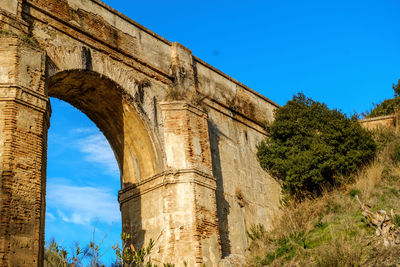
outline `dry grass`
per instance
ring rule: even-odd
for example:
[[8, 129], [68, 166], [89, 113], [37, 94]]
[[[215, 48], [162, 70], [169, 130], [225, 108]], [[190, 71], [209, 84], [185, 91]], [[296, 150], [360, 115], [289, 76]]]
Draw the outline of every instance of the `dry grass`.
[[283, 208], [283, 214], [273, 231], [266, 233], [257, 233], [257, 228], [250, 229], [250, 235], [254, 237], [249, 249], [249, 255], [248, 259], [251, 266], [390, 266], [385, 264], [399, 263], [400, 248], [382, 249], [381, 240], [375, 236], [375, 230], [364, 220], [359, 206], [354, 197], [359, 194], [362, 201], [371, 205], [373, 211], [380, 209], [384, 209], [388, 211], [392, 208], [400, 212], [400, 168], [393, 155], [400, 151], [400, 138], [391, 132], [376, 133], [379, 146], [379, 152], [374, 162], [360, 171], [358, 175], [348, 178], [355, 182], [326, 193], [318, 199], [306, 200], [300, 203], [290, 203]]
[[384, 165], [378, 160], [374, 160], [369, 167], [363, 170], [358, 176], [355, 183], [352, 185], [347, 185], [350, 191], [353, 188], [358, 190], [362, 193], [364, 198], [369, 198], [372, 191], [373, 191], [377, 184], [381, 183], [381, 175], [384, 168]]

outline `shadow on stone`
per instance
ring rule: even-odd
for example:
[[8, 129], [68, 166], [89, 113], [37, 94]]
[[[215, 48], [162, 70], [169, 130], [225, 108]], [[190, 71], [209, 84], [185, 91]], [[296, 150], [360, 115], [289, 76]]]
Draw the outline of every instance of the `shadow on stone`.
[[228, 217], [230, 210], [230, 206], [226, 199], [225, 200], [223, 179], [221, 167], [221, 162], [219, 146], [220, 142], [220, 137], [224, 135], [212, 121], [208, 121], [209, 134], [210, 138], [210, 143], [212, 159], [212, 164], [213, 176], [215, 177], [217, 186], [216, 193], [217, 211], [217, 215], [219, 223], [219, 231], [221, 242], [222, 256], [223, 258], [229, 256], [231, 253], [231, 246], [229, 238]]

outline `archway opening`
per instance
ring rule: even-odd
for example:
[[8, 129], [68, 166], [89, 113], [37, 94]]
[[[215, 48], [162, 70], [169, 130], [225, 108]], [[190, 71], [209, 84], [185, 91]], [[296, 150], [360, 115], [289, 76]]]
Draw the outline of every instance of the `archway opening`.
[[[53, 98], [51, 100], [52, 110], [51, 125], [48, 135], [48, 150], [46, 222], [45, 237], [47, 251], [53, 241], [66, 250], [71, 258], [75, 252], [78, 246], [83, 250], [92, 242], [96, 243], [99, 247], [100, 261], [109, 267], [116, 258], [111, 248], [119, 242], [121, 230], [121, 217], [117, 197], [120, 186], [120, 180], [119, 168], [112, 150], [106, 139], [94, 123], [81, 112], [64, 101]], [[77, 258], [84, 264], [89, 264], [91, 259], [89, 254], [85, 256], [83, 251]], [[45, 263], [52, 263], [51, 254], [47, 252], [50, 257]]]
[[154, 140], [155, 138], [149, 126], [145, 123], [146, 117], [138, 111], [134, 104], [134, 100], [132, 96], [126, 92], [118, 84], [104, 76], [93, 71], [73, 70], [69, 70], [60, 72], [49, 78], [48, 87], [48, 92], [49, 96], [64, 100], [84, 113], [92, 121], [93, 121], [108, 140], [113, 150], [121, 172], [121, 187], [124, 188], [128, 186], [150, 177], [160, 172], [162, 163], [159, 150], [156, 146]]
[[[75, 137], [80, 134], [82, 139], [78, 150], [86, 154], [86, 161], [98, 161], [104, 171], [110, 163], [110, 156], [105, 156], [104, 151], [97, 146], [108, 142], [115, 157], [118, 167], [113, 167], [120, 170], [120, 186], [117, 190], [111, 186], [111, 190], [106, 186], [100, 187], [90, 183], [90, 179], [86, 178], [82, 174], [78, 179], [83, 179], [83, 186], [79, 187], [69, 184], [64, 181], [50, 180], [50, 173], [52, 161], [50, 151], [48, 164], [49, 176], [47, 203], [48, 207], [57, 202], [57, 198], [60, 194], [51, 191], [60, 187], [69, 192], [70, 197], [62, 201], [59, 205], [64, 204], [79, 193], [86, 194], [95, 202], [93, 194], [100, 194], [104, 198], [115, 199], [117, 191], [135, 184], [160, 172], [162, 168], [161, 158], [151, 131], [146, 123], [146, 117], [138, 111], [133, 98], [121, 88], [118, 84], [104, 76], [92, 71], [76, 70], [70, 70], [57, 73], [48, 79], [48, 93], [50, 97], [55, 97], [68, 103], [79, 110], [88, 117], [88, 121], [92, 121], [105, 137], [103, 139], [99, 133], [90, 134], [90, 130], [74, 126], [75, 130], [69, 130]], [[141, 230], [141, 203], [140, 198], [134, 204], [135, 216], [126, 211], [122, 210], [122, 231], [130, 233], [134, 230], [138, 243], [143, 243], [145, 231]], [[61, 212], [56, 212], [63, 220], [73, 222], [90, 221], [93, 229], [93, 220], [87, 218], [81, 218], [85, 215], [76, 215], [64, 216]], [[101, 205], [97, 205], [93, 214], [107, 214], [107, 210], [114, 205], [105, 202]], [[85, 234], [92, 236], [94, 230], [89, 228]], [[55, 215], [48, 211], [47, 220]], [[71, 201], [76, 205], [86, 200]], [[52, 138], [50, 129], [49, 141]], [[74, 169], [74, 163], [69, 163], [73, 165], [70, 170]], [[91, 175], [89, 171], [86, 175]], [[76, 191], [73, 195], [71, 191]], [[106, 219], [109, 224], [111, 221]], [[93, 215], [92, 219], [97, 217]], [[68, 133], [68, 129], [64, 134]], [[88, 207], [88, 211], [92, 212]]]

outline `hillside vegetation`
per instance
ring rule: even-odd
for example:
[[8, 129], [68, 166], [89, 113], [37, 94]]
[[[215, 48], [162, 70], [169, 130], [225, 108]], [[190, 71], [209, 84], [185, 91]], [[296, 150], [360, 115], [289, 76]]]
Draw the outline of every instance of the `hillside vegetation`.
[[292, 200], [287, 203], [282, 209], [283, 216], [274, 223], [275, 227], [272, 231], [266, 232], [262, 225], [254, 225], [247, 233], [252, 240], [248, 253], [248, 260], [251, 266], [392, 266], [400, 263], [400, 245], [385, 247], [381, 237], [376, 236], [375, 229], [364, 217], [355, 196], [358, 195], [362, 202], [367, 203], [371, 206], [371, 211], [384, 210], [389, 212], [391, 208], [396, 212], [394, 223], [400, 226], [400, 135], [396, 134], [392, 130], [376, 131], [373, 135], [377, 145], [377, 155], [373, 161], [345, 179], [354, 182], [342, 185], [334, 190], [323, 192], [321, 197], [312, 199], [306, 199], [300, 202]]
[[373, 105], [373, 108], [369, 111], [362, 115], [366, 118], [371, 118], [381, 116], [390, 115], [395, 113], [400, 105], [400, 79], [399, 79], [397, 84], [393, 84], [392, 88], [394, 93], [394, 94], [393, 98], [384, 100], [380, 103], [376, 104]]
[[300, 199], [307, 197], [319, 196], [324, 188], [333, 187], [349, 182], [349, 176], [355, 172], [362, 166], [368, 163], [375, 157], [376, 145], [370, 133], [361, 127], [356, 118], [350, 119], [339, 110], [331, 110], [325, 104], [314, 101], [300, 93], [281, 108], [274, 111], [275, 120], [267, 129], [271, 136], [259, 145], [257, 155], [261, 166], [281, 182], [284, 192], [295, 198]]

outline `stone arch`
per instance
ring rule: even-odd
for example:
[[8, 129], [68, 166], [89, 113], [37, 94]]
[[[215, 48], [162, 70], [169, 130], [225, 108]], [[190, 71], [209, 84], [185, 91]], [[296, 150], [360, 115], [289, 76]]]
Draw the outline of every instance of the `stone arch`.
[[[207, 112], [185, 99], [174, 101], [158, 102], [166, 96], [167, 89], [194, 91], [194, 59], [189, 50], [178, 44], [164, 44], [160, 53], [152, 53], [158, 51], [160, 43], [151, 41], [152, 35], [147, 36], [142, 45], [148, 47], [141, 55], [133, 54], [129, 47], [115, 49], [114, 44], [108, 43], [112, 39], [102, 40], [91, 34], [87, 35], [78, 29], [75, 21], [69, 21], [66, 27], [58, 28], [59, 24], [47, 23], [42, 20], [24, 22], [16, 35], [0, 35], [0, 61], [7, 63], [0, 70], [0, 113], [5, 115], [0, 117], [0, 198], [0, 266], [43, 266], [43, 257], [46, 178], [46, 145], [50, 111], [49, 96], [56, 97], [73, 105], [89, 117], [104, 134], [113, 149], [120, 168], [122, 187], [119, 196], [123, 231], [135, 236], [134, 242], [138, 245], [151, 238], [159, 244], [154, 257], [160, 262], [174, 262], [180, 264], [186, 259], [189, 266], [215, 266], [220, 258], [218, 224], [215, 193], [216, 183], [212, 171]], [[40, 10], [24, 8], [29, 18], [47, 6], [58, 7], [52, 11], [41, 15], [47, 16], [60, 7], [69, 8], [67, 2], [63, 1], [51, 4], [47, 1], [38, 1], [42, 5]], [[33, 38], [26, 39], [24, 30], [26, 26]], [[81, 21], [92, 31], [91, 24]], [[52, 18], [59, 18], [57, 11]]]
[[158, 140], [150, 126], [146, 121], [145, 115], [138, 111], [131, 96], [125, 92], [123, 88], [114, 81], [102, 74], [89, 70], [73, 69], [69, 70], [59, 71], [52, 75], [49, 75], [47, 84], [48, 95], [65, 101], [77, 108], [89, 117], [103, 133], [109, 142], [113, 150], [119, 166], [121, 175], [121, 186], [123, 188], [160, 173], [163, 169], [162, 152], [158, 144]]

